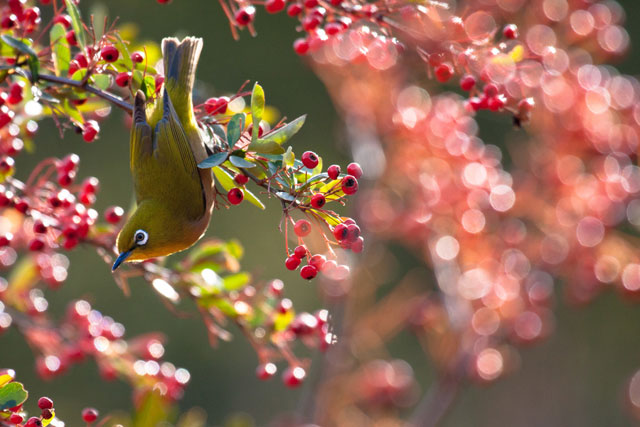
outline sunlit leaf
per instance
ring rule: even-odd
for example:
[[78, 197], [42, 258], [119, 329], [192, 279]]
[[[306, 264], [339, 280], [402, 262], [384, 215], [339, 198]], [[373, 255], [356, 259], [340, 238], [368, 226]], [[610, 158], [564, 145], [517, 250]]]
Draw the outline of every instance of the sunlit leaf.
[[12, 382], [5, 385], [0, 389], [0, 411], [8, 409], [19, 405], [25, 402], [28, 396], [28, 392], [24, 388], [22, 384], [18, 382]]
[[67, 40], [65, 27], [61, 24], [54, 24], [50, 31], [50, 41], [52, 53], [52, 57], [54, 64], [55, 74], [58, 76], [62, 76], [66, 75], [69, 69], [69, 65], [71, 60], [71, 54], [69, 45]]
[[[236, 184], [232, 176], [219, 166], [212, 169], [214, 173], [216, 179], [220, 184], [226, 191], [236, 187], [239, 188], [243, 188]], [[245, 199], [256, 206], [261, 209], [265, 209], [264, 205], [249, 189], [243, 189], [245, 195]]]
[[241, 272], [236, 274], [230, 275], [223, 278], [224, 286], [225, 290], [230, 291], [237, 290], [249, 284], [251, 280], [251, 275], [245, 272]]
[[252, 133], [252, 143], [257, 141], [259, 133], [259, 125], [261, 120], [264, 113], [265, 103], [265, 96], [263, 88], [256, 82], [253, 88], [251, 98], [251, 107], [253, 132]]
[[4, 43], [12, 47], [18, 51], [28, 56], [27, 62], [31, 72], [33, 80], [37, 80], [39, 72], [39, 60], [37, 55], [35, 51], [30, 47], [31, 42], [27, 39], [23, 39], [19, 40], [15, 38], [8, 35], [2, 35], [1, 38]]
[[300, 130], [304, 123], [306, 119], [306, 114], [290, 122], [279, 128], [269, 133], [262, 138], [258, 138], [258, 142], [263, 141], [272, 141], [277, 143], [281, 145], [282, 144], [287, 141]]
[[72, 21], [72, 25], [75, 35], [77, 41], [80, 47], [84, 50], [86, 43], [86, 38], [83, 27], [81, 19], [80, 13], [75, 3], [71, 0], [65, 0], [65, 4], [69, 15]]

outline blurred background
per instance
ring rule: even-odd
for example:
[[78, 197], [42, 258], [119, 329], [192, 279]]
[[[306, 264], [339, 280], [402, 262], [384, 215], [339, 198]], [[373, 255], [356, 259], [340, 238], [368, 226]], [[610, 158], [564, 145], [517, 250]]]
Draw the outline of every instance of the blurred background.
[[[556, 331], [544, 342], [521, 350], [521, 369], [490, 386], [470, 386], [463, 391], [443, 424], [447, 426], [576, 426], [631, 425], [633, 421], [624, 409], [623, 387], [640, 364], [640, 307], [609, 292], [586, 307], [567, 307], [560, 294], [556, 301]], [[159, 42], [163, 36], [197, 35], [204, 38], [205, 45], [198, 71], [199, 90], [202, 97], [234, 93], [246, 80], [259, 81], [265, 89], [268, 102], [290, 119], [308, 113], [306, 125], [294, 140], [297, 150], [312, 149], [322, 155], [325, 163], [347, 164], [350, 158], [341, 123], [321, 82], [290, 47], [297, 34], [292, 21], [283, 14], [270, 16], [258, 10], [256, 39], [243, 31], [240, 41], [234, 41], [218, 2], [211, 0], [176, 0], [162, 7], [153, 0], [136, 1], [114, 0], [102, 1], [83, 0], [80, 6], [85, 17], [96, 7], [106, 8], [110, 17], [119, 19], [119, 23], [135, 23], [139, 30], [138, 40]], [[95, 308], [127, 326], [127, 337], [158, 330], [168, 335], [165, 359], [191, 371], [191, 381], [179, 406], [184, 410], [196, 406], [206, 409], [209, 425], [223, 425], [232, 417], [246, 413], [258, 425], [266, 425], [280, 414], [295, 410], [301, 398], [309, 391], [320, 363], [312, 364], [309, 381], [300, 389], [289, 390], [277, 377], [265, 383], [255, 378], [256, 356], [245, 339], [240, 336], [211, 349], [202, 321], [187, 301], [179, 308], [190, 315], [180, 318], [169, 312], [154, 291], [140, 280], [131, 280], [131, 297], [126, 297], [113, 281], [109, 268], [93, 250], [70, 252], [69, 280], [60, 290], [47, 292], [52, 314], [61, 316], [69, 299], [87, 298]], [[51, 122], [42, 122], [34, 154], [20, 156], [17, 161], [18, 178], [23, 178], [39, 159], [75, 152], [81, 156], [80, 177], [97, 176], [102, 184], [96, 208], [100, 213], [109, 205], [129, 206], [133, 196], [128, 168], [128, 132], [119, 111], [103, 123], [100, 139], [89, 146], [70, 131], [63, 140]], [[314, 282], [308, 283], [283, 268], [282, 237], [277, 228], [281, 213], [276, 202], [270, 200], [264, 213], [246, 203], [231, 210], [216, 210], [207, 235], [240, 239], [246, 248], [244, 267], [264, 279], [279, 277], [285, 282], [285, 294], [294, 301], [299, 310], [314, 310], [323, 306]], [[35, 374], [32, 353], [14, 329], [3, 335], [0, 366], [14, 368], [33, 396], [48, 395], [55, 399], [57, 413], [72, 426], [84, 406], [94, 406], [104, 413], [131, 408], [131, 391], [125, 383], [102, 381], [93, 363], [74, 366], [67, 374], [45, 383]], [[394, 342], [391, 357], [409, 361], [424, 392], [433, 376], [429, 361], [410, 336], [402, 336]], [[627, 13], [627, 25], [633, 48], [620, 66], [621, 73], [636, 74], [640, 67], [640, 59], [633, 45], [640, 43], [640, 3], [630, 0], [619, 0]], [[496, 144], [510, 126], [509, 117], [490, 118], [480, 116], [481, 138]], [[413, 268], [412, 259], [398, 252], [397, 272]], [[317, 360], [323, 355], [309, 354]]]

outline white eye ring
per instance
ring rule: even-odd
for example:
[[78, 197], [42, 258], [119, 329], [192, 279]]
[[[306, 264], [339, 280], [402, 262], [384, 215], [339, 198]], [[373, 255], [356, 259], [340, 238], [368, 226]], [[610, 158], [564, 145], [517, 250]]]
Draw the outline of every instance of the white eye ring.
[[134, 237], [135, 244], [139, 246], [144, 245], [147, 243], [149, 236], [147, 232], [141, 229], [140, 229], [135, 232]]

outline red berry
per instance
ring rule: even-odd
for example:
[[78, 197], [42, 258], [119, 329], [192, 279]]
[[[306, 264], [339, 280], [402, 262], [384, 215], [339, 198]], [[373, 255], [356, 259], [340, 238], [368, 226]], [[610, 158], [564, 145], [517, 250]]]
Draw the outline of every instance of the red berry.
[[155, 0], [158, 2], [156, 3], [163, 4], [168, 4], [173, 0]]
[[334, 6], [340, 6], [340, 4], [341, 4], [343, 0], [331, 0], [331, 4]]
[[84, 141], [89, 143], [94, 141], [100, 130], [98, 123], [94, 120], [89, 120], [84, 126], [82, 130], [82, 136]]
[[13, 234], [8, 232], [1, 236], [0, 237], [0, 247], [5, 247], [10, 245], [13, 238]]
[[326, 24], [324, 28], [325, 32], [329, 35], [333, 35], [337, 34], [344, 29], [341, 23], [337, 22], [333, 21], [335, 22], [330, 22]]
[[82, 410], [82, 416], [83, 420], [87, 423], [91, 423], [97, 420], [98, 416], [98, 412], [96, 409], [92, 408], [86, 408]]
[[10, 29], [17, 25], [17, 17], [13, 14], [9, 14], [2, 18], [0, 22], [0, 27], [3, 29]]
[[299, 15], [303, 10], [303, 7], [298, 3], [292, 3], [287, 9], [287, 14], [291, 17], [295, 17]]
[[326, 201], [326, 199], [324, 195], [320, 193], [319, 193], [312, 195], [311, 201], [311, 205], [313, 208], [320, 209], [325, 205]]
[[126, 87], [128, 86], [131, 79], [132, 73], [130, 72], [122, 72], [118, 74], [117, 75], [115, 81], [118, 86], [121, 87]]
[[45, 244], [43, 240], [39, 238], [35, 238], [29, 242], [29, 250], [32, 251], [36, 252], [41, 250], [44, 248]]
[[327, 169], [327, 173], [330, 179], [335, 180], [337, 179], [340, 174], [341, 170], [340, 166], [336, 165], [332, 165]]
[[446, 63], [445, 63], [438, 65], [435, 70], [435, 75], [437, 80], [442, 83], [445, 83], [452, 77], [453, 73], [453, 68], [450, 64]]
[[25, 423], [24, 427], [40, 427], [43, 425], [42, 424], [41, 420], [37, 417], [32, 417]]
[[122, 218], [124, 214], [124, 210], [121, 207], [117, 206], [110, 206], [105, 212], [105, 217], [106, 221], [112, 224], [117, 224]]
[[309, 32], [313, 30], [318, 27], [321, 23], [322, 19], [315, 14], [311, 14], [304, 17], [302, 21], [302, 26], [305, 31]]
[[299, 38], [294, 41], [293, 48], [294, 46], [294, 51], [299, 55], [303, 55], [307, 53], [309, 49], [309, 42], [304, 38]]
[[47, 232], [47, 227], [42, 221], [38, 220], [34, 222], [33, 231], [38, 234], [43, 234]]
[[107, 62], [111, 63], [117, 61], [119, 57], [119, 53], [116, 47], [112, 45], [108, 44], [103, 47], [100, 52], [101, 58]]
[[351, 242], [355, 241], [360, 235], [360, 228], [355, 224], [349, 224], [347, 227], [347, 239], [350, 243]]
[[304, 152], [301, 159], [304, 166], [309, 169], [313, 169], [317, 166], [319, 162], [319, 158], [318, 157], [314, 152], [310, 151], [305, 151], [307, 152]]
[[7, 174], [11, 173], [14, 169], [15, 161], [12, 157], [3, 157], [0, 161], [0, 170], [3, 174]]
[[24, 83], [20, 82], [15, 82], [10, 85], [8, 98], [7, 96], [6, 101], [9, 104], [16, 104], [20, 103], [23, 99], [23, 91]]
[[508, 39], [514, 39], [518, 37], [518, 27], [514, 24], [509, 24], [504, 27], [503, 32], [503, 36]]
[[162, 87], [162, 86], [164, 82], [164, 76], [157, 74], [154, 79], [155, 85], [155, 89], [156, 93], [158, 93]]
[[355, 162], [351, 163], [347, 166], [347, 174], [354, 176], [356, 179], [360, 179], [363, 173], [361, 166], [358, 163]]
[[350, 249], [355, 253], [361, 253], [364, 247], [364, 240], [362, 236], [360, 236], [351, 244]]
[[281, 280], [275, 279], [270, 282], [269, 289], [270, 293], [275, 296], [280, 296], [282, 293], [284, 286], [283, 282]]
[[41, 413], [42, 420], [43, 419], [48, 420], [52, 418], [53, 416], [51, 409], [43, 409]]
[[487, 98], [491, 98], [497, 96], [499, 92], [499, 88], [495, 84], [491, 83], [487, 84], [486, 84], [483, 90], [484, 93]]
[[143, 53], [139, 52], [136, 51], [131, 54], [131, 60], [136, 63], [141, 63], [144, 61], [144, 57]]
[[288, 367], [284, 372], [282, 378], [285, 385], [289, 387], [296, 387], [300, 385], [303, 381], [306, 376], [306, 371], [301, 367], [298, 366], [294, 367]]
[[470, 91], [475, 85], [476, 84], [476, 80], [474, 76], [470, 75], [464, 75], [460, 81], [460, 86], [462, 90], [466, 91]]
[[249, 178], [245, 175], [241, 173], [235, 175], [234, 180], [238, 185], [245, 185], [249, 180]]
[[83, 181], [82, 186], [82, 192], [85, 193], [90, 193], [92, 194], [97, 192], [99, 188], [99, 182], [98, 178], [94, 177], [88, 177]]
[[77, 46], [78, 44], [75, 34], [74, 30], [69, 30], [66, 34], [66, 38], [69, 45], [73, 46]]
[[242, 189], [238, 188], [233, 188], [228, 191], [227, 197], [229, 201], [232, 205], [237, 205], [243, 201], [244, 195]]
[[303, 245], [298, 245], [294, 250], [294, 256], [300, 259], [303, 259], [307, 254], [307, 248]]
[[314, 255], [310, 258], [309, 263], [310, 265], [315, 267], [317, 270], [321, 270], [323, 265], [327, 261], [325, 256], [320, 254], [315, 254], [317, 255]]
[[315, 266], [311, 265], [306, 265], [300, 270], [300, 275], [303, 279], [310, 280], [316, 277], [318, 270]]
[[310, 234], [311, 230], [311, 226], [310, 222], [304, 219], [299, 219], [294, 225], [294, 231], [296, 235], [300, 237], [304, 237]]
[[29, 208], [29, 204], [28, 202], [24, 200], [19, 200], [21, 201], [17, 201], [14, 206], [16, 210], [17, 210], [22, 213], [26, 213]]
[[285, 267], [289, 270], [293, 270], [297, 269], [301, 262], [301, 259], [297, 257], [294, 255], [288, 257], [285, 261]]
[[60, 174], [58, 177], [58, 184], [62, 187], [68, 187], [73, 181], [75, 177], [76, 173], [75, 171], [69, 171], [71, 172]]
[[235, 13], [234, 18], [237, 25], [242, 27], [247, 25], [251, 23], [254, 19], [255, 15], [255, 9], [252, 5], [247, 7], [239, 8]]
[[69, 15], [65, 14], [61, 14], [56, 16], [53, 21], [56, 24], [61, 24], [67, 29], [71, 28], [72, 24], [72, 21]]
[[280, 302], [278, 306], [278, 312], [282, 314], [284, 314], [291, 310], [293, 305], [291, 300], [287, 298], [283, 298]]
[[498, 111], [502, 109], [504, 107], [505, 103], [502, 97], [500, 96], [494, 96], [488, 100], [488, 106], [491, 111]]
[[50, 409], [54, 407], [53, 402], [50, 398], [46, 397], [42, 397], [38, 400], [37, 404], [40, 409]]
[[205, 109], [207, 113], [211, 115], [216, 114], [222, 114], [226, 113], [229, 101], [229, 97], [220, 97], [218, 98], [210, 98], [205, 101]]
[[285, 4], [286, 5], [284, 0], [267, 0], [265, 4], [265, 8], [267, 12], [272, 13], [277, 13], [281, 11], [285, 8]]
[[318, 6], [319, 3], [318, 0], [304, 0], [304, 4], [305, 8], [310, 9], [314, 8], [314, 7]]
[[270, 378], [277, 372], [277, 368], [275, 364], [270, 362], [267, 363], [259, 365], [256, 369], [256, 375], [259, 379], [264, 380], [266, 380]]
[[351, 175], [347, 175], [342, 179], [341, 184], [342, 191], [347, 195], [352, 195], [356, 193], [358, 189], [358, 183], [357, 179], [353, 176]]
[[86, 56], [82, 53], [79, 53], [74, 56], [74, 60], [77, 61], [77, 62], [81, 68], [85, 68], [88, 67], [88, 61]]
[[21, 415], [13, 413], [9, 418], [9, 421], [14, 424], [19, 424], [23, 422], [23, 418]]
[[68, 75], [71, 76], [73, 76], [76, 72], [82, 68], [78, 62], [79, 61], [73, 60], [69, 63]]
[[0, 106], [0, 128], [2, 128], [11, 122], [15, 114], [12, 110], [9, 110], [6, 106], [2, 106], [1, 108]]
[[337, 241], [341, 241], [346, 239], [348, 232], [347, 225], [343, 224], [337, 224], [333, 229], [333, 234]]

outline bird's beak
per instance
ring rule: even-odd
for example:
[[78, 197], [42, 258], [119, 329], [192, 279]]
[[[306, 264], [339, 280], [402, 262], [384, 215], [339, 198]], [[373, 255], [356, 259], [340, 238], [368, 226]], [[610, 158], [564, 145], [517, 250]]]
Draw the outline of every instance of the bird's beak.
[[112, 271], [115, 271], [130, 255], [132, 251], [133, 250], [129, 250], [120, 254], [114, 263], [112, 267]]

